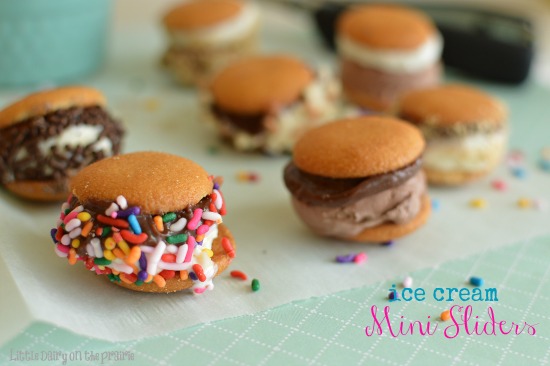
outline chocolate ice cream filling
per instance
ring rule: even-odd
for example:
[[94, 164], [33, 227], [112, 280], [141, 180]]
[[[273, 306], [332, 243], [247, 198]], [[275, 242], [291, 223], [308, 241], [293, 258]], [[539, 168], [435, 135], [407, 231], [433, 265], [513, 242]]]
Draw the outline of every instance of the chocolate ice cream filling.
[[284, 171], [284, 178], [285, 184], [295, 199], [303, 203], [316, 206], [335, 207], [346, 205], [365, 197], [369, 196], [400, 185], [415, 175], [420, 169], [422, 165], [422, 159], [418, 158], [412, 163], [400, 169], [386, 173], [366, 177], [345, 179], [331, 178], [324, 177], [307, 173], [301, 170], [292, 162], [287, 165]]
[[55, 180], [64, 179], [88, 164], [109, 156], [118, 154], [123, 133], [123, 129], [119, 122], [110, 117], [106, 111], [99, 106], [75, 107], [54, 111], [42, 116], [31, 117], [7, 127], [0, 129], [0, 179], [4, 184], [16, 180]]
[[228, 111], [222, 108], [216, 104], [211, 104], [211, 110], [218, 120], [228, 123], [234, 127], [241, 130], [253, 135], [259, 134], [265, 130], [264, 122], [266, 119], [268, 113], [262, 113], [251, 115], [240, 114]]

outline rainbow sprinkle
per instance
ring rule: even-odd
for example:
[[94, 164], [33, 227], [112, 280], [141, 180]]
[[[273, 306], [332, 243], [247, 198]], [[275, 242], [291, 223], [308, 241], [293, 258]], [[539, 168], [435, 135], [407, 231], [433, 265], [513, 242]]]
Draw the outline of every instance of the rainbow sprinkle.
[[500, 191], [504, 191], [508, 188], [507, 185], [505, 181], [500, 179], [496, 179], [491, 182], [491, 185], [495, 190]]
[[530, 199], [523, 197], [517, 200], [517, 205], [519, 208], [526, 209], [531, 207], [532, 206], [532, 202]]
[[447, 310], [443, 311], [440, 315], [440, 319], [443, 321], [448, 321], [450, 318], [450, 310]]
[[336, 259], [335, 259], [337, 263], [351, 263], [360, 264], [364, 263], [367, 259], [367, 257], [366, 253], [362, 252], [358, 253], [352, 253], [345, 255], [336, 256]]
[[245, 171], [239, 171], [236, 176], [238, 182], [249, 182], [254, 183], [259, 181], [260, 177], [258, 173]]
[[481, 209], [486, 207], [487, 206], [487, 202], [485, 199], [481, 198], [475, 198], [470, 201], [469, 204], [472, 208]]
[[260, 290], [260, 283], [258, 279], [253, 279], [251, 283], [251, 288], [253, 292], [256, 292]]
[[234, 278], [238, 278], [244, 281], [248, 279], [248, 276], [243, 272], [238, 270], [234, 270], [230, 272], [230, 276]]
[[[80, 205], [78, 199], [71, 196], [62, 206], [57, 226], [51, 230], [50, 234], [54, 243], [54, 249], [58, 256], [67, 258], [70, 264], [81, 261], [89, 271], [105, 275], [113, 282], [122, 282], [139, 286], [144, 284], [153, 283], [162, 288], [166, 286], [166, 281], [176, 278], [183, 280], [191, 279], [195, 282], [191, 289], [197, 294], [213, 288], [212, 279], [217, 271], [217, 266], [211, 259], [214, 254], [210, 248], [217, 235], [217, 225], [221, 223], [226, 211], [219, 184], [215, 183], [212, 193], [199, 202], [202, 208], [194, 208], [192, 217], [185, 217], [187, 210], [154, 215], [142, 214], [139, 206], [129, 206], [125, 197], [120, 195], [101, 212], [95, 212]], [[233, 258], [236, 254], [228, 238], [220, 238], [225, 251]], [[199, 250], [195, 250], [200, 243]]]

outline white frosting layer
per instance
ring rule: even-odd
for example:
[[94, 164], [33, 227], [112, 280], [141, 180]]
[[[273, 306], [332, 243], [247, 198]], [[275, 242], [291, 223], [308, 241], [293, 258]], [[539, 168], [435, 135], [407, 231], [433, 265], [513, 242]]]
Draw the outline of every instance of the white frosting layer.
[[93, 146], [93, 151], [99, 151], [103, 150], [105, 154], [110, 155], [112, 150], [112, 143], [108, 138], [104, 137], [98, 141], [99, 136], [103, 130], [103, 126], [99, 125], [89, 126], [91, 125], [75, 125], [69, 127], [62, 131], [62, 133], [56, 136], [51, 137], [39, 143], [38, 146], [40, 150], [44, 155], [48, 155], [51, 147], [55, 145], [60, 149], [66, 146], [73, 148], [79, 146], [85, 146], [97, 141]]
[[341, 56], [351, 60], [363, 66], [382, 70], [394, 73], [412, 73], [423, 70], [438, 62], [441, 56], [443, 45], [442, 37], [437, 33], [417, 48], [411, 51], [393, 50], [383, 50], [371, 48], [365, 45], [359, 44], [344, 36], [339, 36], [336, 41], [338, 50]]
[[249, 33], [251, 29], [255, 27], [259, 20], [259, 11], [257, 5], [247, 2], [240, 13], [233, 17], [221, 23], [211, 27], [189, 31], [179, 30], [170, 32], [172, 44], [184, 47], [192, 43], [229, 42], [243, 38]]
[[429, 169], [444, 171], [456, 171], [473, 172], [484, 171], [493, 168], [503, 156], [506, 147], [507, 139], [507, 131], [503, 130], [489, 134], [484, 133], [480, 133], [460, 138], [438, 138], [428, 142], [427, 148], [423, 156], [424, 166]]

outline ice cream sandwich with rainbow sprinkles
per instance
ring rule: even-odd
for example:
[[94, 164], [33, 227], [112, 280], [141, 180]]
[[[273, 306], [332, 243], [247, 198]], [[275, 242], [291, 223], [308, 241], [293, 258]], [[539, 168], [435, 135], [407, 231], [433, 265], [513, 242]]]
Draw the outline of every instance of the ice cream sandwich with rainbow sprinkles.
[[72, 182], [72, 194], [64, 204], [56, 228], [51, 230], [57, 256], [66, 257], [71, 265], [81, 261], [87, 269], [100, 275], [106, 275], [112, 282], [132, 290], [147, 292], [173, 292], [189, 288], [196, 294], [213, 288], [213, 278], [227, 268], [235, 255], [235, 242], [227, 227], [221, 223], [226, 211], [225, 203], [219, 186], [219, 180], [209, 176], [203, 168], [190, 160], [174, 155], [155, 152], [138, 152], [106, 159], [91, 165], [79, 173]]

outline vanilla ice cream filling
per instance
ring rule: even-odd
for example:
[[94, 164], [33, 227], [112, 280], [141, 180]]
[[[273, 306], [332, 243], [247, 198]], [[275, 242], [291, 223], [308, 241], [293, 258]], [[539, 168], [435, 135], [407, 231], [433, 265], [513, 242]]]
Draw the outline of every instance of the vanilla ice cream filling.
[[424, 166], [428, 169], [450, 172], [452, 171], [475, 172], [485, 171], [493, 168], [501, 159], [505, 152], [507, 141], [507, 133], [506, 128], [498, 131], [490, 133], [477, 133], [463, 137], [442, 137], [429, 140], [424, 155]]
[[234, 41], [243, 38], [258, 24], [259, 18], [259, 9], [254, 3], [246, 3], [241, 11], [237, 15], [226, 20], [214, 26], [201, 28], [196, 30], [175, 30], [170, 32], [171, 41], [174, 46], [178, 46], [185, 47], [191, 44], [198, 43], [222, 43]]
[[442, 36], [437, 33], [430, 37], [421, 45], [415, 49], [409, 51], [405, 51], [393, 49], [387, 50], [376, 49], [356, 42], [345, 36], [339, 35], [336, 40], [338, 50], [341, 56], [365, 67], [373, 68], [393, 73], [412, 73], [427, 69], [432, 65], [440, 60], [443, 46]]

